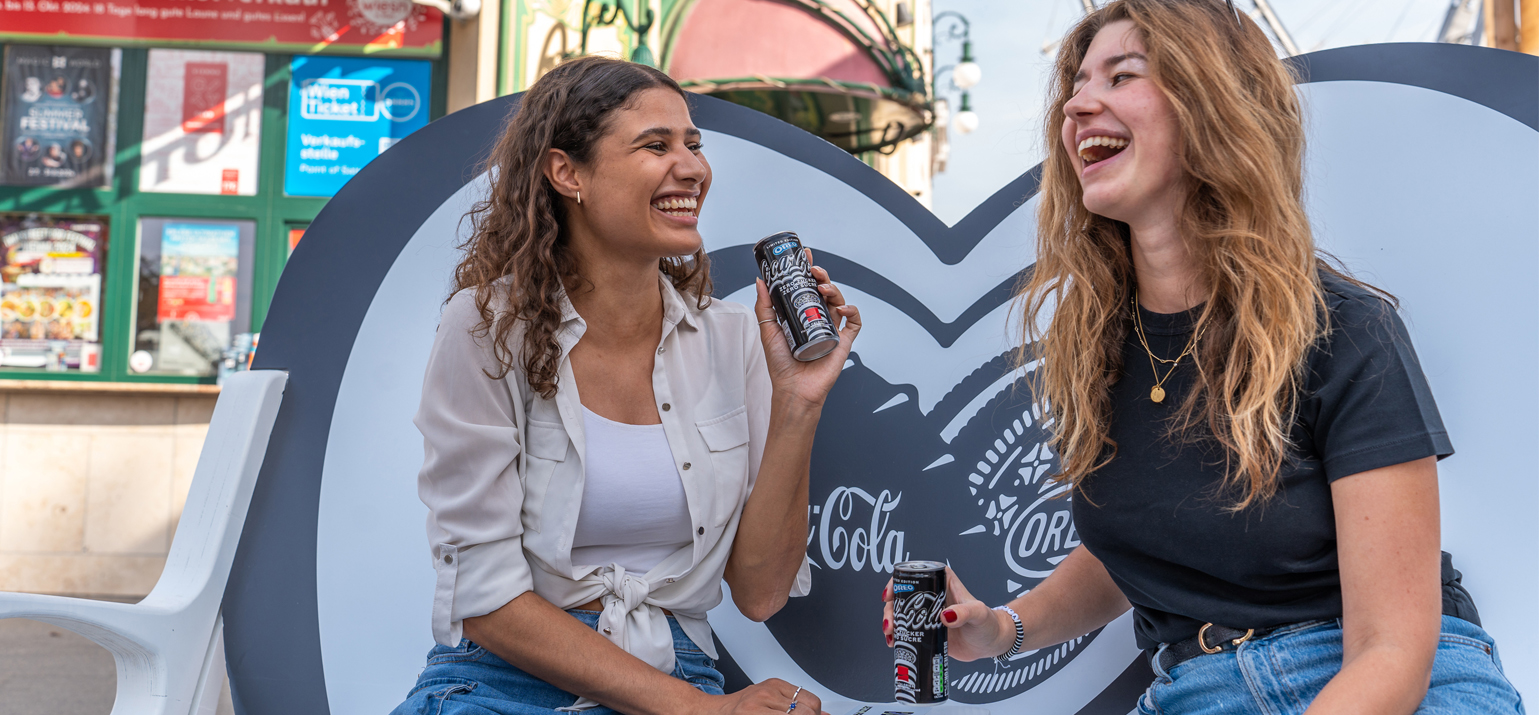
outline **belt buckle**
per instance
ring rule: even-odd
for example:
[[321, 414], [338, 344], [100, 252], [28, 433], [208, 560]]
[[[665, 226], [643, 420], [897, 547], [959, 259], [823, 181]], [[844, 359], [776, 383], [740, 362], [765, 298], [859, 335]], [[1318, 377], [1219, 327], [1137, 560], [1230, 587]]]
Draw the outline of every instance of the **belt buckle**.
[[[1197, 643], [1203, 652], [1209, 654], [1215, 654], [1220, 652], [1224, 649], [1222, 644], [1211, 648], [1206, 644], [1206, 631], [1215, 624], [1206, 622], [1199, 630], [1197, 638]], [[1247, 629], [1245, 635], [1230, 642], [1236, 647], [1250, 639], [1254, 633], [1254, 629]]]

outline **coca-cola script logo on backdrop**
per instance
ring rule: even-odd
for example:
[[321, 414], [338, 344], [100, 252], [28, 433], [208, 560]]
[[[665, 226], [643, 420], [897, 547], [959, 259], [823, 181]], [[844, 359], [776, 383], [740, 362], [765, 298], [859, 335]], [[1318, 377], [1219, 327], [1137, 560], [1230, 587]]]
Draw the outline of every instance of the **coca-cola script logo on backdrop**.
[[[1058, 461], [1047, 444], [1051, 417], [1030, 396], [1025, 380], [1039, 363], [1014, 373], [1009, 355], [1002, 355], [973, 371], [927, 414], [921, 412], [914, 387], [893, 385], [861, 363], [858, 348], [827, 401], [814, 450], [808, 550], [814, 569], [814, 588], [811, 596], [792, 600], [767, 626], [799, 665], [844, 696], [877, 701], [892, 699], [892, 659], [873, 616], [881, 592], [897, 563], [915, 558], [948, 562], [975, 596], [992, 605], [1004, 603], [1038, 584], [1080, 543], [1071, 521], [1067, 487], [1050, 480]], [[1071, 661], [1096, 632], [1050, 649], [1022, 653], [1003, 666], [990, 659], [971, 663], [952, 662], [948, 672], [952, 699], [964, 702], [995, 702], [1035, 687]]]

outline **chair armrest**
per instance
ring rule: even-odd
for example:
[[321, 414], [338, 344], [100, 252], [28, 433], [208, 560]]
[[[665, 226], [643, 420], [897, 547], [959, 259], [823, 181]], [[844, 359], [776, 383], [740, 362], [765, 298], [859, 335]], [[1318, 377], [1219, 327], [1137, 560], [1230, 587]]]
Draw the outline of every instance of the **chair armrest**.
[[164, 629], [164, 621], [137, 605], [49, 595], [9, 592], [0, 592], [0, 619], [23, 618], [49, 623], [64, 628], [87, 638], [111, 652], [117, 664], [119, 702], [123, 701], [125, 694], [137, 694], [140, 698], [164, 694], [164, 660], [157, 657], [152, 632], [145, 632], [158, 624]]

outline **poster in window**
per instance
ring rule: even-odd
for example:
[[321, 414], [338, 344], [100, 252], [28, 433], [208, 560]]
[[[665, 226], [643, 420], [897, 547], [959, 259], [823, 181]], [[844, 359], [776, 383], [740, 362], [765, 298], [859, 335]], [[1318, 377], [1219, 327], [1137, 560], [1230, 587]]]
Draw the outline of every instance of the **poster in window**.
[[0, 213], [0, 324], [0, 367], [42, 367], [50, 341], [67, 341], [67, 363], [72, 367], [78, 365], [81, 345], [99, 342], [102, 286], [107, 230], [106, 217], [53, 217], [34, 214]]
[[237, 274], [239, 260], [240, 230], [238, 225], [169, 223], [164, 226], [161, 241], [161, 271], [157, 317], [160, 322], [172, 321], [226, 323], [235, 319]]
[[431, 63], [419, 61], [302, 56], [291, 59], [291, 70], [284, 189], [288, 196], [332, 197], [359, 170], [398, 141], [429, 123], [427, 100], [431, 95]]
[[200, 194], [256, 195], [258, 184], [264, 68], [264, 56], [259, 53], [153, 49], [149, 53], [145, 103], [140, 184], [140, 191]]
[[139, 222], [139, 259], [137, 301], [133, 319], [133, 349], [138, 358], [130, 357], [129, 367], [132, 372], [214, 377], [227, 352], [239, 343], [241, 334], [250, 331], [256, 221], [235, 219], [228, 220], [164, 217], [140, 217]]
[[0, 182], [15, 185], [43, 185], [65, 187], [102, 187], [110, 183], [112, 166], [116, 83], [120, 54], [120, 49], [30, 45], [10, 45], [5, 48], [3, 108], [0, 113], [3, 124], [3, 159], [0, 163]]

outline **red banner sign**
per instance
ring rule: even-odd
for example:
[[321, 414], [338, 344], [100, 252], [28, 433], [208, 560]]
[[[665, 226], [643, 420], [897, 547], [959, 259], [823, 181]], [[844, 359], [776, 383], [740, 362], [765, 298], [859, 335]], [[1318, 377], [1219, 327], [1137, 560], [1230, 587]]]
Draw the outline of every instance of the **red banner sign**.
[[187, 62], [184, 66], [183, 116], [182, 129], [183, 133], [223, 133], [225, 100], [227, 96], [228, 64], [216, 62]]
[[162, 276], [160, 281], [157, 317], [159, 321], [186, 321], [227, 322], [235, 319], [235, 278], [231, 276], [212, 277], [204, 276]]
[[43, 40], [60, 45], [75, 41], [95, 44], [181, 46], [299, 53], [368, 54], [438, 57], [442, 47], [443, 19], [440, 11], [404, 0], [0, 0], [0, 40]]

